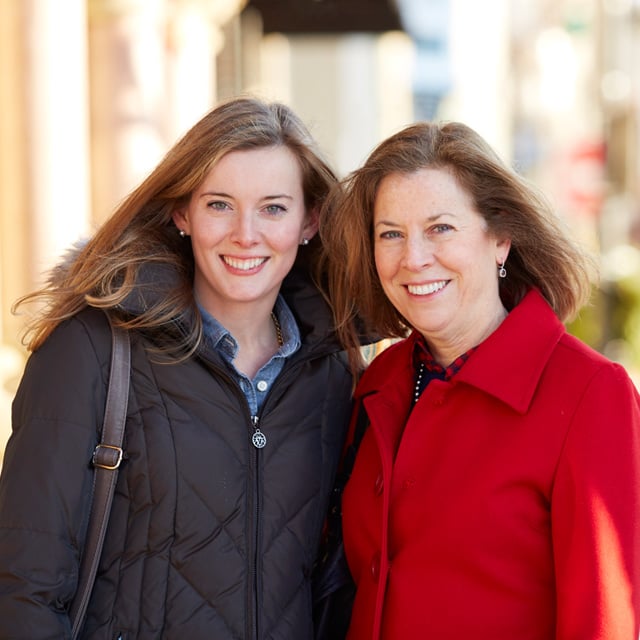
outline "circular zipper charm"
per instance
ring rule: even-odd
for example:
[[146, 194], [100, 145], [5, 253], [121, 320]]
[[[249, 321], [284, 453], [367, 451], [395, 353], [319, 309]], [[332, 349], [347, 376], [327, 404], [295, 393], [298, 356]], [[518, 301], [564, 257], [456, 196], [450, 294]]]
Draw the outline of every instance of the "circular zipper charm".
[[255, 447], [259, 449], [263, 448], [266, 444], [267, 440], [265, 435], [257, 428], [252, 437], [252, 442]]

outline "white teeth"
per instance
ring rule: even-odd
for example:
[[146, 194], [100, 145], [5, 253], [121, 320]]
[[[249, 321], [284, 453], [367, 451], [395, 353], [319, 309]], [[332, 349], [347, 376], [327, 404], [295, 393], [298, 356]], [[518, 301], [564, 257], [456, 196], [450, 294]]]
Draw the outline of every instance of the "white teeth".
[[407, 285], [408, 292], [414, 295], [426, 295], [434, 293], [442, 289], [446, 286], [447, 282], [445, 279], [441, 281], [427, 284], [423, 285]]
[[250, 270], [256, 267], [265, 262], [266, 262], [267, 258], [260, 258], [240, 259], [232, 258], [227, 256], [223, 256], [223, 261], [230, 266], [235, 269], [246, 271]]

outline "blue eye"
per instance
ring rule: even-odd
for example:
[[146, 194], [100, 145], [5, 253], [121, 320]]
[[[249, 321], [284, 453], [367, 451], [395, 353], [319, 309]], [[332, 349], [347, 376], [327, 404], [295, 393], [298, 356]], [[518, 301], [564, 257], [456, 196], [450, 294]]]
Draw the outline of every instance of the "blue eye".
[[207, 207], [208, 207], [217, 211], [223, 211], [229, 208], [229, 204], [223, 201], [215, 200], [217, 201], [212, 201], [207, 203]]
[[434, 233], [439, 234], [452, 230], [452, 226], [451, 225], [442, 223], [443, 224], [438, 224], [433, 226], [430, 230], [431, 231], [436, 232]]
[[399, 231], [393, 230], [389, 230], [391, 231], [387, 231], [380, 233], [379, 237], [382, 239], [393, 239], [402, 237], [402, 235]]
[[285, 207], [279, 204], [270, 204], [265, 207], [265, 210], [267, 213], [276, 215], [286, 211]]

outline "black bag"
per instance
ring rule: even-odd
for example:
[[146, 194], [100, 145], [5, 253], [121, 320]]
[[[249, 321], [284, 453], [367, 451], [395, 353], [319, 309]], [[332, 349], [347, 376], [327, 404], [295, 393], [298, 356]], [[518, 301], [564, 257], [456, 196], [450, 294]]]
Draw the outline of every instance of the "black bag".
[[357, 450], [368, 425], [367, 414], [361, 405], [359, 411], [353, 440], [346, 451], [332, 492], [325, 539], [312, 578], [313, 601], [314, 635], [315, 640], [343, 640], [347, 635], [356, 588], [348, 567], [345, 554], [342, 533], [342, 494], [353, 468]]

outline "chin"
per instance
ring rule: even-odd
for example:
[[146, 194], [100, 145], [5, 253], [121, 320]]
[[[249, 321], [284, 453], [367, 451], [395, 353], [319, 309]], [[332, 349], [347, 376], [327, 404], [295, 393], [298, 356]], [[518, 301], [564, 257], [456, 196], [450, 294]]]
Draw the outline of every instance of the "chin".
[[434, 336], [442, 335], [451, 325], [450, 321], [438, 323], [434, 323], [432, 318], [430, 322], [411, 322], [411, 326], [415, 328], [418, 331], [428, 340], [430, 336]]

